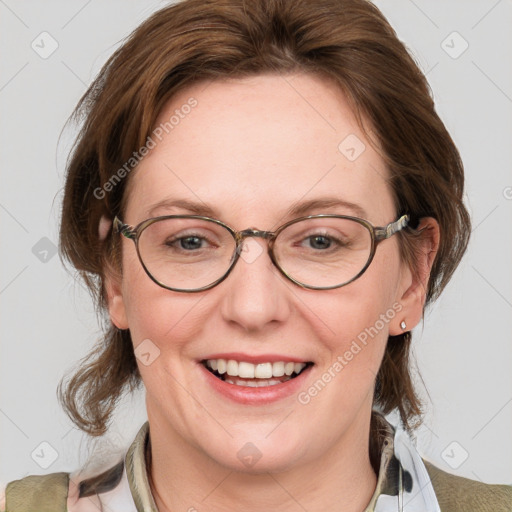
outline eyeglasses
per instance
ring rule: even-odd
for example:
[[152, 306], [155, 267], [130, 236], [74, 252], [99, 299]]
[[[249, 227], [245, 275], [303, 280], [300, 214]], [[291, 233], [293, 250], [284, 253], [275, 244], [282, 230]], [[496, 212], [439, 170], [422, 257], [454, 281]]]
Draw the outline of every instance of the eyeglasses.
[[341, 215], [320, 214], [298, 218], [286, 223], [273, 232], [254, 229], [237, 231], [217, 219], [195, 215], [170, 215], [148, 219], [133, 227], [123, 223], [117, 216], [113, 223], [115, 231], [134, 241], [140, 262], [148, 276], [161, 287], [178, 292], [197, 292], [209, 289], [226, 279], [240, 257], [250, 263], [255, 257], [255, 251], [264, 252], [254, 240], [251, 258], [244, 254], [244, 239], [251, 237], [258, 237], [268, 240], [268, 253], [272, 262], [285, 277], [300, 287], [316, 290], [327, 290], [345, 286], [362, 275], [371, 263], [378, 244], [407, 226], [409, 222], [409, 216], [405, 215], [384, 227], [375, 227], [364, 219]]

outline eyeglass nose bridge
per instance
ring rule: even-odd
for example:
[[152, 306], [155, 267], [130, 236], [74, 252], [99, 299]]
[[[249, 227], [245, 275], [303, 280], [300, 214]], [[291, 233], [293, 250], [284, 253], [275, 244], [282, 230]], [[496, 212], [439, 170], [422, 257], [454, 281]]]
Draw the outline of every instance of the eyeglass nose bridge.
[[269, 241], [267, 251], [270, 258], [274, 265], [281, 271], [280, 267], [275, 259], [273, 252], [273, 247], [277, 232], [260, 230], [255, 228], [249, 228], [241, 231], [236, 231], [233, 233], [236, 243], [233, 265], [234, 266], [242, 254], [244, 247], [243, 241], [247, 238], [261, 238]]
[[257, 237], [262, 238], [268, 240], [272, 240], [275, 236], [275, 232], [269, 231], [260, 230], [253, 228], [249, 228], [242, 231], [235, 232], [235, 239], [238, 247], [240, 247], [245, 239], [251, 237]]
[[[274, 255], [273, 248], [276, 237], [279, 232], [261, 230], [254, 228], [249, 228], [241, 231], [232, 231], [232, 235], [235, 237], [236, 246], [229, 270], [223, 278], [222, 281], [230, 274], [242, 255], [244, 245], [243, 243], [246, 238], [262, 238], [268, 241], [267, 253], [272, 263], [277, 269], [281, 273], [286, 277], [290, 278], [280, 266]], [[243, 258], [246, 262], [252, 262], [252, 258], [250, 256], [248, 261], [247, 256]], [[299, 286], [302, 286], [299, 282]], [[262, 253], [266, 251], [263, 250]]]

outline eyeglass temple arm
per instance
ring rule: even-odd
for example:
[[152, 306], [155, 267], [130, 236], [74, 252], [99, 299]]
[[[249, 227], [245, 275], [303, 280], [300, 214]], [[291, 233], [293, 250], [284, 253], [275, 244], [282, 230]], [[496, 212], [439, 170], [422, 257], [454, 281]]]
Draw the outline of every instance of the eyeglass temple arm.
[[135, 239], [135, 234], [132, 226], [125, 224], [116, 216], [113, 221], [113, 227], [116, 232], [120, 233], [127, 238], [134, 239]]
[[404, 228], [408, 225], [410, 220], [410, 216], [406, 214], [401, 217], [397, 220], [391, 223], [384, 227], [375, 227], [375, 237], [377, 241], [383, 240], [388, 238]]

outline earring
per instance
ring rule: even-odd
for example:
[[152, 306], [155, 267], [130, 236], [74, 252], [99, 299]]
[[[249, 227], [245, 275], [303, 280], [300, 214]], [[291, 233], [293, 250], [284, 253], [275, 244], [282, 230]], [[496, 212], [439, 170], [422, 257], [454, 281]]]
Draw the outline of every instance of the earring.
[[405, 330], [407, 326], [406, 327], [406, 323], [404, 319], [400, 324], [400, 328], [403, 330]]

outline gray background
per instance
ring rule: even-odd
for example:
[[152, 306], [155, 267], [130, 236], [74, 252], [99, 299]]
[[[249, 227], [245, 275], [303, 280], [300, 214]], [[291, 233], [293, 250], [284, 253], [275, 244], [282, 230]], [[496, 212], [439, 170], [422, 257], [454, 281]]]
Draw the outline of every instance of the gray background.
[[[116, 0], [30, 1], [0, 0], [0, 34], [2, 49], [0, 77], [0, 165], [3, 181], [0, 190], [1, 251], [0, 292], [1, 313], [0, 404], [0, 484], [30, 474], [74, 470], [85, 462], [90, 449], [123, 451], [145, 419], [142, 393], [123, 401], [109, 435], [94, 445], [71, 424], [58, 405], [54, 391], [60, 379], [88, 351], [100, 333], [87, 292], [63, 268], [55, 252], [65, 161], [74, 132], [61, 131], [72, 109], [106, 59], [133, 28], [165, 2]], [[512, 483], [512, 272], [511, 268], [512, 156], [512, 1], [467, 1], [388, 0], [377, 2], [415, 57], [431, 84], [439, 112], [461, 152], [467, 172], [467, 202], [474, 224], [471, 246], [448, 289], [415, 331], [416, 357], [430, 400], [424, 424], [416, 434], [420, 451], [443, 469], [484, 482]], [[55, 42], [59, 47], [48, 56]]]

